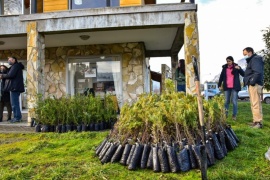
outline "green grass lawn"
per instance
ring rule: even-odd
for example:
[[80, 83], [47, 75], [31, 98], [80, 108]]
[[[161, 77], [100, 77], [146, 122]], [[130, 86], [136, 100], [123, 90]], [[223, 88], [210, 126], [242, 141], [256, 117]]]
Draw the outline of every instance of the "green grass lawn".
[[[16, 179], [55, 179], [115, 179], [128, 179], [132, 180], [137, 179], [188, 179], [192, 180], [201, 178], [200, 170], [194, 170], [184, 173], [155, 173], [151, 170], [143, 170], [129, 171], [126, 167], [119, 164], [112, 164], [110, 163], [102, 165], [99, 160], [95, 155], [95, 148], [106, 136], [110, 132], [67, 133], [62, 134], [52, 133], [20, 134], [0, 134], [0, 179], [7, 179], [11, 180]], [[270, 179], [270, 162], [263, 156], [270, 146], [270, 105], [263, 104], [264, 120], [264, 125], [263, 129], [253, 129], [249, 127], [248, 123], [252, 122], [252, 117], [249, 102], [239, 102], [239, 111], [237, 121], [233, 121], [229, 118], [227, 123], [232, 125], [241, 142], [235, 150], [230, 152], [224, 159], [216, 162], [216, 164], [208, 169], [208, 179], [217, 179], [224, 180], [241, 179], [245, 180], [250, 179]]]

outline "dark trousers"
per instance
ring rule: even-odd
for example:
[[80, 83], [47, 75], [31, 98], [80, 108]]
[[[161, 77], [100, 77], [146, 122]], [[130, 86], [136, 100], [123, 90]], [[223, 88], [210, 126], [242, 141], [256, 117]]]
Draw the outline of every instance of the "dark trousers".
[[3, 113], [5, 105], [6, 106], [8, 114], [8, 119], [11, 119], [11, 115], [12, 111], [11, 104], [10, 102], [0, 102], [0, 120], [4, 119], [3, 118]]

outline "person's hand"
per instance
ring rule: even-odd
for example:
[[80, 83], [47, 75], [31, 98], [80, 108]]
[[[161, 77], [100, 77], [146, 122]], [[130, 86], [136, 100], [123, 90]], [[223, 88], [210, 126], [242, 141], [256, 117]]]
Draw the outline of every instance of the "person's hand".
[[220, 92], [222, 89], [220, 86], [219, 88]]
[[0, 74], [0, 79], [2, 79], [2, 74]]
[[235, 66], [236, 69], [240, 69], [240, 66]]

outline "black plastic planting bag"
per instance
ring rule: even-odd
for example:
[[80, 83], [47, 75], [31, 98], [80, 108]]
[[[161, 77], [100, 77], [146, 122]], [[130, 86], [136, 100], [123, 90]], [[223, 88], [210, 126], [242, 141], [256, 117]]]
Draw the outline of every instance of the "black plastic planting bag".
[[178, 163], [175, 149], [171, 146], [167, 146], [167, 153], [168, 157], [169, 165], [171, 172], [175, 173], [181, 170], [180, 169], [180, 168]]
[[225, 140], [226, 146], [229, 151], [235, 149], [236, 146], [235, 145], [232, 138], [231, 137], [227, 132], [228, 131], [224, 130]]
[[138, 166], [141, 159], [142, 154], [144, 147], [144, 146], [140, 144], [136, 144], [136, 146], [131, 159], [128, 167], [129, 170], [135, 170], [137, 166]]
[[127, 160], [126, 165], [129, 165], [132, 157], [133, 155], [133, 153], [136, 147], [135, 143], [133, 146], [132, 144], [132, 147], [130, 151], [130, 153]]
[[227, 149], [225, 141], [225, 136], [223, 131], [219, 131], [218, 136], [219, 141], [221, 146], [223, 150], [224, 155], [226, 156], [227, 154]]
[[193, 149], [192, 151], [192, 146], [190, 145], [185, 146], [188, 148], [189, 158], [190, 158], [191, 168], [194, 169], [198, 167], [196, 160], [196, 158], [194, 156]]
[[105, 139], [96, 149], [96, 155], [100, 155], [99, 154], [103, 148], [106, 143], [107, 143], [107, 139]]
[[153, 148], [151, 148], [150, 151], [147, 162], [147, 168], [152, 169], [153, 169]]
[[120, 164], [125, 165], [126, 165], [128, 157], [129, 156], [132, 145], [128, 144], [126, 144], [121, 158], [120, 163]]
[[147, 163], [149, 156], [149, 154], [151, 150], [151, 146], [147, 144], [144, 144], [143, 147], [143, 151], [141, 159], [140, 168], [145, 169], [147, 167]]
[[215, 133], [212, 133], [212, 142], [214, 146], [214, 152], [216, 159], [220, 159], [219, 160], [223, 159], [225, 155], [224, 154], [221, 146], [217, 138]]
[[234, 131], [231, 127], [230, 124], [227, 128], [230, 132], [238, 144], [240, 142], [239, 138], [237, 136]]
[[211, 166], [215, 164], [215, 160], [214, 151], [213, 147], [212, 147], [210, 142], [207, 140], [205, 144], [206, 151], [208, 162], [208, 166]]
[[110, 162], [110, 161], [116, 150], [118, 146], [117, 145], [117, 144], [112, 143], [111, 145], [103, 157], [101, 161], [101, 163], [106, 163]]
[[202, 160], [202, 156], [200, 150], [200, 145], [192, 145], [192, 150], [197, 161], [197, 163], [200, 170], [201, 168]]
[[123, 153], [124, 147], [125, 146], [123, 146], [120, 144], [119, 144], [114, 154], [111, 159], [111, 162], [114, 163], [120, 161], [121, 158]]
[[230, 138], [231, 138], [233, 144], [235, 148], [238, 146], [238, 145], [235, 139], [229, 130], [226, 128], [225, 130]]
[[102, 159], [106, 153], [108, 149], [109, 149], [112, 144], [113, 143], [107, 142], [103, 148], [99, 155], [99, 159], [102, 160]]
[[160, 172], [161, 170], [160, 164], [158, 156], [158, 147], [154, 146], [153, 148], [152, 146], [153, 156], [153, 171], [156, 172]]
[[191, 165], [189, 155], [188, 149], [186, 148], [182, 149], [177, 155], [177, 158], [179, 166], [180, 166], [180, 170], [184, 172], [189, 171], [191, 169]]
[[159, 147], [158, 150], [158, 154], [161, 170], [164, 174], [165, 173], [170, 172], [169, 164], [167, 155], [166, 150], [164, 147]]

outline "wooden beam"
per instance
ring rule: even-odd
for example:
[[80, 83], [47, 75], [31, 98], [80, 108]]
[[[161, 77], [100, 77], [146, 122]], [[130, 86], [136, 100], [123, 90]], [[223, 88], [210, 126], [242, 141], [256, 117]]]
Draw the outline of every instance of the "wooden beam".
[[180, 26], [177, 31], [176, 35], [171, 48], [171, 55], [173, 56], [178, 55], [179, 52], [184, 44], [184, 26]]
[[147, 50], [146, 53], [146, 57], [170, 57], [171, 55], [171, 50]]

